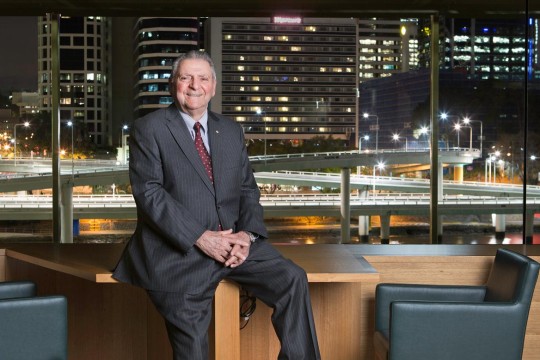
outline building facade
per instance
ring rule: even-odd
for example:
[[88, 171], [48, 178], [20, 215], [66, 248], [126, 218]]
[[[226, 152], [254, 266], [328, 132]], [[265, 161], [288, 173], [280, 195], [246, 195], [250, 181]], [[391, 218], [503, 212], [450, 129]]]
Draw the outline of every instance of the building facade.
[[416, 69], [418, 66], [418, 60], [417, 19], [397, 19], [370, 18], [366, 19], [358, 19], [358, 41], [359, 45], [358, 54], [359, 59], [358, 74], [360, 83], [373, 79], [390, 76], [394, 74]]
[[169, 92], [169, 78], [173, 61], [180, 55], [189, 51], [198, 49], [202, 47], [201, 22], [198, 18], [157, 18], [145, 17], [138, 18], [133, 31], [134, 42], [135, 72], [134, 106], [135, 118], [143, 116], [162, 107], [166, 107], [173, 102]]
[[242, 124], [247, 139], [308, 139], [318, 136], [348, 139], [354, 134], [356, 117], [356, 25], [354, 19], [316, 19], [281, 17], [277, 16], [273, 18], [209, 18], [206, 29], [207, 47], [215, 62], [218, 79], [217, 93], [211, 104], [211, 108], [228, 116]]
[[[60, 20], [60, 119], [63, 125], [72, 120], [79, 138], [83, 135], [98, 147], [110, 146], [112, 142], [110, 131], [111, 127], [109, 94], [110, 88], [109, 78], [110, 56], [109, 47], [110, 35], [110, 19], [96, 16], [78, 17], [63, 16]], [[38, 17], [38, 94], [40, 111], [52, 111], [51, 51], [51, 22], [46, 16]]]

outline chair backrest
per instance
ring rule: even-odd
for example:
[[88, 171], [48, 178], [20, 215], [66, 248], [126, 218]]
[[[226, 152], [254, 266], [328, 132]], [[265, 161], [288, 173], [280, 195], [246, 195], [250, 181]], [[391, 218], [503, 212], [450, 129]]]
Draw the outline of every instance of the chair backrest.
[[499, 248], [496, 254], [495, 258], [486, 286], [486, 293], [484, 301], [489, 302], [506, 302], [517, 303], [525, 305], [528, 312], [539, 273], [540, 264], [526, 256], [503, 248]]
[[15, 281], [9, 282], [0, 282], [0, 299], [6, 299], [26, 297], [32, 297], [36, 295], [36, 286], [34, 282], [28, 281]]
[[63, 296], [40, 297], [0, 300], [0, 359], [5, 360], [36, 359], [45, 359], [66, 360], [68, 344], [67, 323], [67, 299]]

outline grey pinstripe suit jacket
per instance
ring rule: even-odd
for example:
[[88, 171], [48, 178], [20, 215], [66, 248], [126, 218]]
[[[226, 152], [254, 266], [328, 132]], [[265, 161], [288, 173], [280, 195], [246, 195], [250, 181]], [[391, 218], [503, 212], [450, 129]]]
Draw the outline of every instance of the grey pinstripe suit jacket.
[[[127, 245], [113, 273], [115, 279], [151, 290], [198, 293], [209, 280], [210, 272], [223, 265], [211, 259], [193, 245], [206, 230], [217, 230], [221, 222], [223, 229], [247, 230], [267, 238], [267, 233], [263, 220], [263, 210], [259, 203], [260, 193], [254, 178], [245, 147], [242, 129], [238, 124], [221, 115], [209, 111], [208, 132], [214, 175], [214, 186], [209, 180], [188, 130], [175, 104], [167, 108], [159, 110], [137, 120], [131, 130], [130, 143], [130, 178], [133, 194], [137, 207], [138, 219], [137, 228]], [[251, 248], [248, 259], [264, 259], [279, 256], [278, 251], [265, 241], [257, 241]]]

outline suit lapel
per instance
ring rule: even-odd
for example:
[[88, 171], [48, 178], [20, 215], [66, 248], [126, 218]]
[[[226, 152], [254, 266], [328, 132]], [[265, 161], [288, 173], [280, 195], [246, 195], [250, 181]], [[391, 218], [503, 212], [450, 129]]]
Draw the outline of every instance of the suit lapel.
[[226, 161], [225, 157], [228, 155], [223, 151], [224, 147], [223, 142], [224, 141], [223, 137], [225, 133], [222, 128], [222, 121], [219, 121], [219, 118], [213, 113], [209, 111], [208, 114], [208, 130], [209, 144], [211, 152], [212, 163], [214, 178], [214, 183], [219, 182], [221, 179], [222, 169]]
[[180, 113], [173, 103], [167, 110], [167, 125], [173, 137], [202, 180], [209, 190], [215, 195], [214, 187], [208, 176], [197, 151], [194, 145], [194, 142], [189, 131], [186, 126], [184, 121], [181, 116]]

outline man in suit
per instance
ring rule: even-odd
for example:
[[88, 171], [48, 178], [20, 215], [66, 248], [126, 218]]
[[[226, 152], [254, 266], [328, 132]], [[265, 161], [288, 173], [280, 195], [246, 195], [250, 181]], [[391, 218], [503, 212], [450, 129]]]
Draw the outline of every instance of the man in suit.
[[263, 210], [259, 202], [260, 194], [249, 162], [242, 129], [238, 124], [221, 115], [207, 110], [208, 103], [215, 94], [216, 76], [212, 60], [205, 52], [191, 51], [175, 60], [170, 79], [170, 91], [175, 102], [166, 109], [161, 109], [135, 121], [130, 135], [130, 179], [138, 215], [137, 227], [126, 247], [113, 275], [115, 279], [144, 288], [165, 321], [175, 360], [205, 360], [209, 357], [207, 332], [211, 319], [211, 306], [216, 287], [222, 279], [227, 278], [235, 281], [273, 309], [272, 322], [281, 344], [279, 359], [320, 359], [305, 271], [286, 259], [266, 241], [267, 233], [263, 220]]

